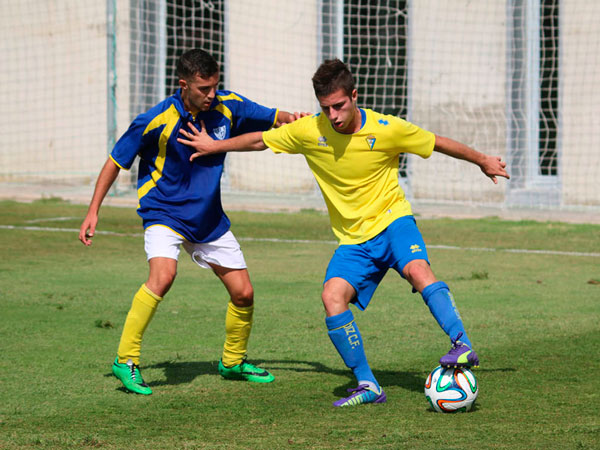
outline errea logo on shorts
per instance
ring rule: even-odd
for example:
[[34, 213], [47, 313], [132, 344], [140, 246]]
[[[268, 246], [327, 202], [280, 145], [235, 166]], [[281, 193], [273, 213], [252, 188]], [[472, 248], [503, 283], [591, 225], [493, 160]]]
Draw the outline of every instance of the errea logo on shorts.
[[414, 244], [410, 246], [411, 253], [421, 252], [422, 250], [418, 244]]

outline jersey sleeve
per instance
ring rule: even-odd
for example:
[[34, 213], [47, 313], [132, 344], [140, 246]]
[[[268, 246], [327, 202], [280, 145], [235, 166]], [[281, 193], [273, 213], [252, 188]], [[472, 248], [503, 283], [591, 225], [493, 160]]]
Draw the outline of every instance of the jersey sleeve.
[[428, 158], [432, 154], [435, 143], [435, 134], [420, 127], [395, 116], [385, 116], [390, 120], [393, 125], [393, 130], [396, 147], [400, 153], [410, 153], [415, 154], [424, 158]]
[[235, 105], [235, 109], [234, 113], [235, 117], [231, 133], [232, 136], [237, 136], [245, 133], [268, 130], [275, 124], [278, 110], [275, 108], [269, 108], [252, 101], [238, 94], [234, 94], [243, 101], [233, 101], [231, 106]]
[[149, 116], [146, 114], [140, 114], [131, 124], [127, 131], [121, 136], [115, 145], [110, 155], [111, 159], [122, 169], [129, 170], [134, 162], [136, 155], [140, 154], [150, 137], [143, 135], [149, 123]]
[[305, 127], [308, 121], [315, 120], [311, 116], [299, 119], [291, 123], [282, 125], [278, 128], [271, 129], [263, 133], [263, 142], [275, 153], [282, 153], [295, 154], [302, 153], [305, 147], [302, 141], [302, 137], [306, 137]]

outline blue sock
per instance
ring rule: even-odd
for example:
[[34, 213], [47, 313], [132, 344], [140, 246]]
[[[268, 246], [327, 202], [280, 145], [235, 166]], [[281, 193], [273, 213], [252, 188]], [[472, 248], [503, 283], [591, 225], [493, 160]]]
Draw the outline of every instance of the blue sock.
[[347, 367], [351, 369], [359, 382], [367, 381], [374, 384], [377, 390], [380, 391], [380, 387], [371, 370], [368, 364], [364, 350], [362, 337], [354, 320], [353, 314], [351, 310], [347, 310], [340, 314], [326, 318], [326, 323], [328, 330], [328, 334], [331, 340]]
[[460, 332], [464, 333], [459, 340], [472, 348], [471, 343], [467, 335], [453, 298], [446, 283], [439, 281], [426, 287], [421, 294], [425, 302], [429, 308], [432, 314], [440, 326], [450, 338], [455, 339]]

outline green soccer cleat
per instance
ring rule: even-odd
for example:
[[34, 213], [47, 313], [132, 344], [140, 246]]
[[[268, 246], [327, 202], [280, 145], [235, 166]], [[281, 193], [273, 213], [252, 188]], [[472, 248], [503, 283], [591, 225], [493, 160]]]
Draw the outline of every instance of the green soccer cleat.
[[221, 376], [226, 379], [233, 380], [243, 380], [260, 383], [269, 383], [274, 381], [274, 376], [265, 370], [257, 367], [247, 362], [245, 358], [244, 358], [241, 363], [229, 368], [223, 365], [222, 361], [219, 361], [218, 370]]
[[117, 356], [112, 366], [112, 372], [123, 384], [126, 390], [137, 394], [148, 395], [152, 394], [151, 388], [144, 382], [138, 365], [134, 364], [131, 359], [126, 362], [128, 363], [119, 363]]

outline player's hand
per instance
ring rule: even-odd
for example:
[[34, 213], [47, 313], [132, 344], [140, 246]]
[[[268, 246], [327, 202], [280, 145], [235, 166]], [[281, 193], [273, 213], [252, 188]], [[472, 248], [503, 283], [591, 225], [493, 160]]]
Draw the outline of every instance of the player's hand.
[[92, 246], [92, 238], [93, 238], [98, 220], [97, 216], [88, 214], [81, 225], [79, 235], [79, 239], [84, 245], [88, 246]]
[[189, 161], [193, 161], [195, 158], [212, 153], [211, 151], [214, 140], [207, 133], [204, 121], [200, 121], [201, 129], [199, 130], [190, 122], [188, 123], [189, 131], [183, 128], [180, 128], [179, 133], [186, 138], [178, 137], [177, 141], [190, 147], [196, 151], [190, 157]]
[[499, 184], [496, 176], [500, 176], [510, 180], [509, 174], [505, 171], [506, 163], [502, 161], [501, 157], [493, 156], [487, 156], [483, 162], [480, 166], [482, 172], [492, 180], [495, 184]]
[[304, 112], [297, 112], [291, 113], [284, 111], [280, 111], [277, 117], [277, 121], [275, 125], [277, 127], [279, 127], [286, 124], [291, 123], [303, 117], [312, 115], [312, 113]]
[[295, 112], [292, 114], [291, 115], [293, 119], [292, 121], [300, 119], [300, 118], [312, 115], [312, 113], [306, 112]]

